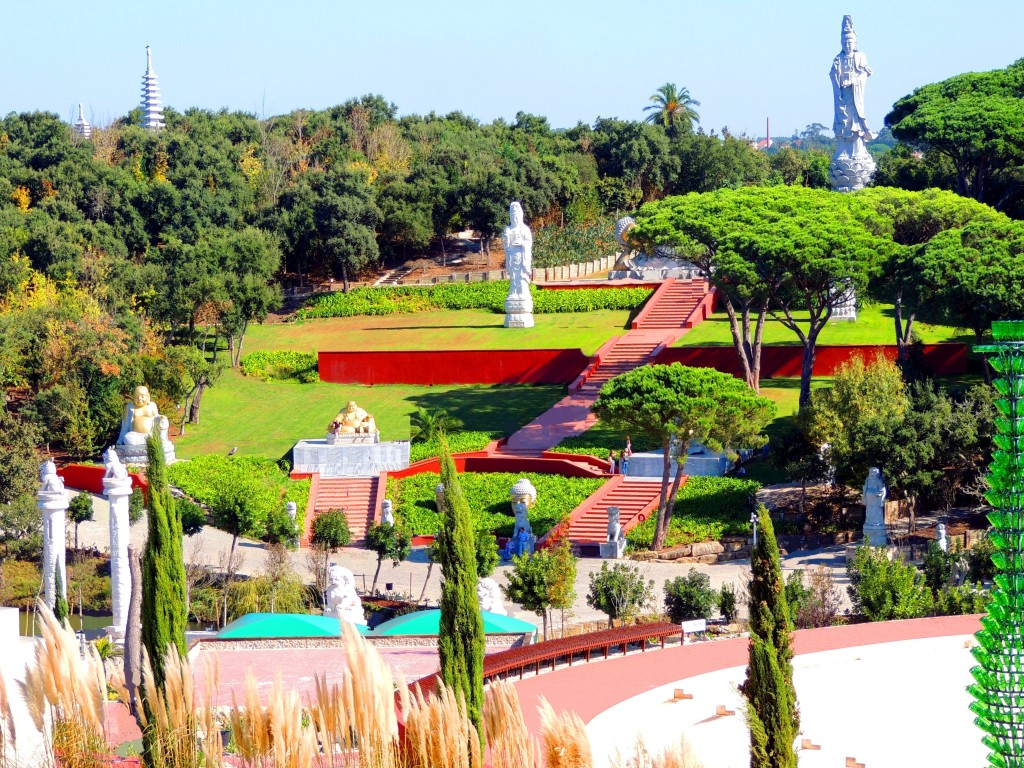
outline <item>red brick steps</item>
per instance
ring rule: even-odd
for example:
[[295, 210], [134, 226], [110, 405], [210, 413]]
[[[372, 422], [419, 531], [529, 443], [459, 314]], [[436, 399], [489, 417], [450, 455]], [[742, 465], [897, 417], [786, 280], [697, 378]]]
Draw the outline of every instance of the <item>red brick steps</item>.
[[345, 511], [352, 537], [352, 543], [364, 541], [367, 528], [373, 522], [377, 507], [379, 477], [330, 478], [316, 477], [311, 485], [311, 504], [307, 506], [305, 531], [299, 544], [304, 547], [309, 546], [313, 520], [319, 514], [330, 509], [341, 509]]
[[576, 545], [598, 544], [607, 541], [608, 508], [614, 506], [620, 508], [620, 523], [626, 533], [645, 520], [657, 507], [660, 496], [661, 484], [659, 480], [648, 480], [632, 479], [622, 475], [614, 475], [610, 480], [572, 512], [567, 522], [549, 531], [539, 542], [540, 547], [553, 538], [567, 538]]

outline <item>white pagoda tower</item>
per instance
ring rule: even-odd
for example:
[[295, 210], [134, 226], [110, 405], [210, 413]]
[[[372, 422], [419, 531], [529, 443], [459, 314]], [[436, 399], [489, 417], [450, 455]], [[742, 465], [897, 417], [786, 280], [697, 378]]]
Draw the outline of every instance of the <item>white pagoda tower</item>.
[[142, 102], [143, 116], [141, 124], [145, 128], [156, 130], [164, 128], [165, 124], [157, 76], [153, 69], [152, 63], [151, 48], [147, 45], [147, 69], [142, 82]]
[[91, 138], [92, 131], [92, 127], [89, 122], [85, 119], [83, 106], [80, 102], [79, 107], [79, 116], [77, 121], [73, 124], [73, 128], [78, 135], [87, 140]]

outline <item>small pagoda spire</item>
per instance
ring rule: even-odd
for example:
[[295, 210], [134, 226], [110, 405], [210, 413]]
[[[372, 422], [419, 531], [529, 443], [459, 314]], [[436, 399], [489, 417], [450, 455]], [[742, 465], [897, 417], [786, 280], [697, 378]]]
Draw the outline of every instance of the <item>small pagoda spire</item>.
[[92, 125], [84, 118], [84, 108], [82, 103], [79, 103], [79, 113], [78, 120], [73, 124], [73, 128], [79, 136], [87, 140], [91, 138], [92, 130]]
[[153, 130], [158, 130], [165, 127], [164, 117], [157, 76], [153, 69], [151, 47], [146, 45], [147, 57], [147, 70], [142, 81], [142, 105], [143, 115], [141, 125], [146, 128]]

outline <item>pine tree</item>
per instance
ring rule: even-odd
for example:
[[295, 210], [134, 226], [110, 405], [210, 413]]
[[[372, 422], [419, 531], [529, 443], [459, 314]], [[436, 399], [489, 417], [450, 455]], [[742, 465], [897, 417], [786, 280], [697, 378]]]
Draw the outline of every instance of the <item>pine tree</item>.
[[70, 612], [65, 590], [61, 576], [61, 570], [58, 563], [54, 569], [54, 588], [55, 594], [54, 615], [58, 622], [62, 624], [69, 618]]
[[791, 628], [777, 543], [768, 511], [763, 506], [758, 509], [758, 542], [751, 554], [752, 577], [749, 588], [750, 621], [750, 645], [747, 677], [740, 689], [748, 702], [747, 717], [750, 734], [751, 768], [795, 768], [797, 762], [793, 744], [799, 731], [799, 716], [792, 678], [792, 650], [790, 642]]
[[182, 528], [181, 519], [167, 486], [165, 457], [159, 433], [155, 427], [147, 442], [149, 495], [148, 520], [148, 538], [142, 560], [142, 602], [141, 607], [142, 643], [148, 653], [156, 685], [162, 687], [164, 682], [164, 659], [170, 645], [184, 658], [186, 651], [185, 637], [186, 619], [186, 581], [182, 550]]
[[440, 564], [443, 582], [440, 605], [441, 613], [438, 643], [441, 679], [447, 687], [464, 696], [468, 715], [483, 743], [482, 713], [483, 695], [483, 660], [485, 648], [484, 628], [477, 593], [477, 571], [474, 532], [468, 503], [463, 494], [447, 443], [442, 434], [440, 449], [441, 479], [444, 486], [443, 523], [435, 545], [435, 560]]

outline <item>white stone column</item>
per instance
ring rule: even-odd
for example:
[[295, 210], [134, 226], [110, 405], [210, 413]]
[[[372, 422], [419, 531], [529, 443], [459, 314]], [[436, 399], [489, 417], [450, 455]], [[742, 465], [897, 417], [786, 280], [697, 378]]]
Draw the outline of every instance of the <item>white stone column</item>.
[[130, 477], [119, 477], [115, 475], [103, 477], [104, 494], [109, 503], [109, 541], [111, 572], [111, 599], [113, 620], [110, 634], [116, 638], [123, 638], [127, 622], [128, 604], [131, 592], [131, 582], [127, 552], [130, 536], [129, 501], [132, 491], [132, 482]]
[[59, 570], [64, 598], [67, 594], [66, 555], [66, 515], [69, 505], [69, 497], [61, 482], [58, 487], [47, 484], [44, 480], [44, 484], [37, 494], [37, 504], [42, 513], [43, 531], [43, 559], [44, 593], [46, 603], [52, 609], [56, 603], [55, 580], [55, 572]]

